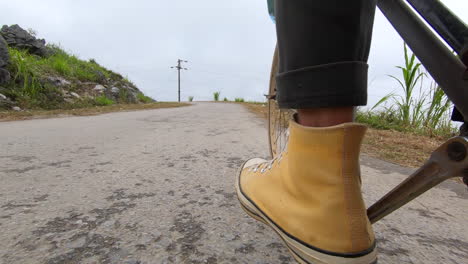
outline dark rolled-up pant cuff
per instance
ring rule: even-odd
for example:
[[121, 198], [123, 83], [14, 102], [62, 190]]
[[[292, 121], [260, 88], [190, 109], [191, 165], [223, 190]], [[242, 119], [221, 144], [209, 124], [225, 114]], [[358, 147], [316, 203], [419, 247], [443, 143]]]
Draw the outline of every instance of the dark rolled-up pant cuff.
[[367, 80], [368, 64], [360, 61], [353, 61], [351, 62], [342, 62], [313, 66], [285, 72], [278, 74], [276, 78], [277, 84], [277, 100], [280, 108], [295, 108], [293, 109], [324, 107], [336, 107], [357, 106], [366, 105], [367, 101]]

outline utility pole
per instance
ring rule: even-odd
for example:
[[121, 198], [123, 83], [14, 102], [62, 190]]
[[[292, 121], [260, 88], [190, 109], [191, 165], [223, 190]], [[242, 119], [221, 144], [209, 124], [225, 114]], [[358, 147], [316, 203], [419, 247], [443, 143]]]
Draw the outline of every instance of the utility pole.
[[189, 61], [178, 59], [178, 63], [177, 66], [173, 66], [170, 68], [176, 68], [178, 71], [178, 102], [180, 102], [180, 72], [182, 70], [188, 70], [187, 68], [183, 68], [182, 65], [183, 62], [187, 63]]

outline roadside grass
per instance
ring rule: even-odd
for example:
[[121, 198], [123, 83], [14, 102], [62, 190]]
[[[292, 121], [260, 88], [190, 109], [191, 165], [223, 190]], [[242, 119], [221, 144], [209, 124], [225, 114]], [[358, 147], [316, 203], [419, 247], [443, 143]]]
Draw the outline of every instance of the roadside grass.
[[253, 113], [262, 118], [268, 119], [268, 104], [266, 103], [259, 103], [249, 102], [245, 103], [238, 103], [244, 106]]
[[421, 166], [430, 156], [433, 151], [447, 140], [446, 138], [425, 136], [411, 133], [392, 130], [382, 130], [371, 128], [369, 128], [365, 136], [362, 147], [362, 152], [372, 157], [387, 161], [406, 167], [416, 168]]
[[190, 106], [191, 105], [186, 103], [168, 102], [153, 102], [155, 103], [139, 104], [116, 104], [101, 106], [87, 107], [68, 109], [47, 110], [43, 110], [13, 111], [0, 111], [0, 121], [10, 121], [23, 120], [36, 119], [49, 118], [73, 116], [89, 116], [102, 114], [115, 112], [132, 111], [144, 110]]
[[[450, 117], [452, 104], [439, 85], [429, 78], [430, 76], [421, 70], [422, 64], [417, 61], [414, 54], [410, 54], [405, 43], [404, 48], [404, 66], [396, 66], [401, 72], [401, 77], [389, 76], [396, 81], [403, 95], [391, 93], [383, 97], [368, 111], [360, 111], [357, 116], [357, 121], [368, 124], [372, 127], [379, 129], [391, 129], [403, 132], [410, 132], [414, 134], [447, 138], [457, 134], [457, 129], [451, 124]], [[429, 88], [424, 89], [424, 79], [429, 79], [430, 83]], [[414, 92], [419, 87], [418, 93]], [[390, 102], [389, 106], [386, 105]]]
[[[62, 108], [65, 103], [61, 95], [61, 91], [47, 81], [47, 77], [62, 77], [74, 83], [79, 81], [86, 82], [93, 82], [103, 84], [109, 80], [127, 83], [133, 85], [130, 81], [119, 74], [105, 68], [100, 65], [94, 60], [85, 61], [80, 59], [76, 56], [68, 53], [57, 45], [49, 44], [47, 47], [50, 54], [46, 57], [41, 57], [31, 54], [24, 50], [9, 47], [10, 61], [7, 67], [12, 76], [11, 81], [4, 85], [0, 92], [18, 102], [20, 107], [31, 109], [55, 109]], [[126, 101], [125, 95], [122, 95], [121, 101]], [[144, 98], [138, 98], [143, 102], [149, 102]]]
[[454, 136], [458, 135], [458, 130], [450, 124], [438, 126], [439, 127], [421, 126], [417, 126], [409, 125], [396, 118], [393, 112], [383, 112], [385, 111], [378, 112], [362, 111], [358, 111], [356, 117], [356, 121], [362, 123], [366, 124], [370, 127], [375, 129], [384, 130], [393, 130], [393, 131], [409, 133], [415, 135], [431, 137], [436, 138], [443, 138], [447, 139]]
[[140, 92], [140, 93], [137, 94], [137, 99], [141, 102], [146, 103], [150, 103], [154, 102], [154, 99], [150, 98], [152, 97], [147, 96]]
[[95, 100], [95, 104], [98, 106], [106, 106], [115, 104], [116, 103], [112, 100], [103, 95], [101, 96], [99, 96], [94, 99]]

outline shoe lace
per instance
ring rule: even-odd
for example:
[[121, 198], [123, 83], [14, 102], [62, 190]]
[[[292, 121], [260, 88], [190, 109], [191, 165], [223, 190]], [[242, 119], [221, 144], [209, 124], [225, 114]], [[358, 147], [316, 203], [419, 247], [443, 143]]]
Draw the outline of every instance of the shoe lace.
[[272, 168], [273, 164], [277, 161], [279, 165], [283, 157], [283, 156], [286, 152], [287, 147], [289, 140], [289, 128], [286, 132], [286, 141], [284, 147], [279, 155], [278, 155], [274, 158], [268, 161], [261, 163], [258, 164], [250, 169], [248, 170], [250, 171], [257, 172], [260, 168], [260, 173], [263, 173]]
[[255, 166], [249, 169], [249, 171], [257, 172], [259, 169], [261, 173], [263, 173], [267, 171], [265, 170], [270, 170], [275, 162], [278, 161], [278, 165], [282, 159], [284, 151], [276, 157], [268, 161], [258, 164]]

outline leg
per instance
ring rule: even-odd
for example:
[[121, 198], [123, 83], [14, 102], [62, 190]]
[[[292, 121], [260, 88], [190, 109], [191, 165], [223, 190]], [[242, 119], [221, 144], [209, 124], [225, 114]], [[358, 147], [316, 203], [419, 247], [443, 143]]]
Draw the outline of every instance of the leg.
[[344, 123], [353, 122], [355, 109], [354, 107], [325, 107], [321, 108], [314, 108], [298, 109], [297, 122], [303, 126], [318, 127], [323, 127], [332, 126]]
[[273, 160], [251, 159], [241, 167], [236, 187], [238, 197], [242, 206], [250, 215], [274, 228], [286, 243], [299, 263], [337, 263], [368, 264], [376, 262], [375, 240], [361, 193], [359, 157], [360, 146], [366, 129], [363, 125], [352, 123], [355, 106], [367, 104], [367, 64], [376, 0], [357, 0], [353, 1], [335, 0], [324, 1], [312, 0], [276, 0], [276, 15], [280, 61], [280, 69], [277, 78], [277, 99], [281, 108], [298, 108], [298, 116], [290, 124], [289, 140], [286, 151]]
[[[340, 0], [321, 1], [301, 0], [289, 1], [277, 0], [276, 7], [277, 30], [280, 59], [279, 75], [277, 79], [278, 89], [278, 101], [281, 108], [308, 109], [315, 107], [316, 111], [298, 111], [299, 122], [312, 119], [316, 121], [311, 126], [328, 126], [346, 122], [351, 122], [353, 107], [366, 104], [367, 98], [367, 65], [376, 1], [372, 0], [344, 1]], [[332, 120], [327, 120], [328, 115]]]

